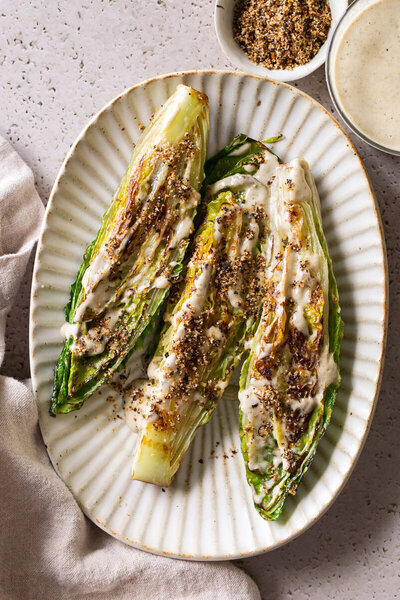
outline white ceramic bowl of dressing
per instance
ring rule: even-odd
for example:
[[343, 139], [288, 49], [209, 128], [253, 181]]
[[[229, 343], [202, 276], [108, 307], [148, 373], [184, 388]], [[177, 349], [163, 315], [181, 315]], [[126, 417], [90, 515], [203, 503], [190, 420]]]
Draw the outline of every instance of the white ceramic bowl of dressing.
[[296, 66], [293, 70], [283, 69], [274, 69], [272, 70], [251, 61], [247, 55], [239, 46], [234, 39], [232, 28], [234, 7], [237, 2], [234, 0], [216, 0], [215, 9], [215, 27], [217, 38], [221, 48], [225, 54], [234, 65], [242, 71], [256, 75], [269, 78], [278, 81], [290, 81], [302, 78], [313, 72], [325, 62], [330, 41], [336, 25], [339, 21], [348, 6], [348, 0], [329, 0], [329, 4], [331, 9], [332, 21], [326, 42], [321, 47], [315, 56], [307, 64]]
[[400, 0], [356, 0], [349, 7], [334, 31], [328, 53], [326, 65], [326, 75], [329, 92], [337, 110], [344, 121], [360, 138], [375, 148], [394, 155], [400, 155]]

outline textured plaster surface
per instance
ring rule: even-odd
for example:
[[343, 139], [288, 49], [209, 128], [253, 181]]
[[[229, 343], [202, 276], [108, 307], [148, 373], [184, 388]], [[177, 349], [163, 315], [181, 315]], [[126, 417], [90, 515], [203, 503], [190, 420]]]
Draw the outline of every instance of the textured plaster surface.
[[[0, 115], [0, 133], [9, 140], [33, 170], [38, 190], [45, 204], [64, 155], [90, 117], [120, 91], [146, 78], [168, 72], [200, 68], [232, 68], [219, 49], [213, 27], [213, 0], [154, 0], [125, 2], [121, 0], [69, 0], [44, 2], [0, 0], [0, 98], [2, 109]], [[241, 561], [243, 568], [252, 575], [260, 587], [263, 600], [297, 599], [391, 599], [400, 596], [399, 492], [400, 350], [400, 257], [399, 253], [400, 207], [399, 179], [400, 175], [400, 159], [378, 152], [351, 135], [365, 163], [379, 202], [386, 238], [389, 265], [391, 310], [386, 362], [378, 405], [366, 445], [347, 486], [329, 511], [301, 537], [282, 548], [262, 556]], [[32, 260], [14, 309], [8, 320], [7, 335], [8, 350], [2, 372], [20, 379], [29, 377], [28, 348], [28, 312]], [[294, 84], [318, 100], [334, 114], [322, 69]]]

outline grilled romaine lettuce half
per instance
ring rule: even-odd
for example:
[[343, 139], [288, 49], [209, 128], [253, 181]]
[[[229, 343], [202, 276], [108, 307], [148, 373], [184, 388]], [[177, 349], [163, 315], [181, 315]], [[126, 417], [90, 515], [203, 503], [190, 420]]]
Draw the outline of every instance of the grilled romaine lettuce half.
[[151, 329], [158, 312], [168, 294], [171, 282], [181, 270], [200, 196], [199, 191], [203, 179], [209, 124], [207, 96], [189, 87], [180, 84], [174, 93], [156, 113], [142, 134], [135, 148], [128, 168], [114, 195], [112, 202], [105, 214], [96, 238], [86, 251], [65, 310], [67, 324], [63, 328], [66, 340], [55, 371], [54, 386], [50, 409], [50, 414], [67, 413], [76, 409], [104, 383], [110, 381], [117, 370], [121, 368], [145, 334]]
[[277, 168], [271, 199], [269, 218], [272, 238], [271, 261], [267, 268], [267, 284], [262, 316], [252, 344], [251, 353], [243, 365], [240, 384], [240, 435], [248, 482], [252, 489], [255, 506], [264, 519], [273, 520], [279, 518], [288, 494], [293, 494], [315, 455], [317, 445], [329, 422], [340, 380], [339, 369], [339, 355], [343, 326], [341, 319], [337, 288], [322, 227], [318, 193], [308, 164], [303, 160], [298, 159]]
[[[148, 368], [148, 380], [142, 381], [134, 391], [132, 401], [126, 406], [127, 421], [139, 434], [133, 461], [132, 478], [164, 486], [170, 484], [190, 443], [199, 427], [210, 419], [235, 367], [243, 354], [246, 340], [255, 332], [260, 312], [265, 274], [265, 254], [268, 250], [269, 234], [265, 219], [265, 207], [268, 203], [271, 176], [278, 163], [277, 159], [263, 144], [242, 136], [235, 140], [217, 160], [209, 163], [213, 170], [206, 180], [210, 184], [205, 195], [205, 218], [194, 239], [193, 252], [184, 280], [169, 300], [163, 329], [158, 346]], [[224, 177], [215, 183], [215, 177]]]

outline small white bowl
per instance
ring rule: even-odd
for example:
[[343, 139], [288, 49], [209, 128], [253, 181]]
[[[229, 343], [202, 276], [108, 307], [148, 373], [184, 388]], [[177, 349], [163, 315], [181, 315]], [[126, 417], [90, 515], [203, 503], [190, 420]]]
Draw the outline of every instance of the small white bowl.
[[268, 77], [277, 81], [290, 81], [302, 78], [310, 74], [325, 62], [325, 61], [330, 40], [336, 25], [347, 8], [348, 3], [347, 0], [329, 0], [332, 16], [332, 22], [327, 40], [320, 49], [313, 59], [307, 64], [295, 67], [293, 70], [283, 69], [271, 70], [256, 64], [251, 61], [246, 54], [233, 39], [232, 25], [233, 19], [233, 10], [237, 0], [216, 0], [215, 11], [215, 24], [216, 34], [221, 48], [225, 54], [234, 65], [243, 71], [260, 76]]

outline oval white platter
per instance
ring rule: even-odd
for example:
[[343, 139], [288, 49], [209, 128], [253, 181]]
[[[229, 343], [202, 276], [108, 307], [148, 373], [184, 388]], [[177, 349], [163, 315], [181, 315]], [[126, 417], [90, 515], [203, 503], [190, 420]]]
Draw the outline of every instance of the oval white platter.
[[[239, 73], [208, 71], [196, 71], [163, 76], [144, 82], [122, 93], [93, 118], [74, 144], [60, 170], [51, 195], [37, 253], [32, 292], [30, 336], [31, 369], [42, 434], [53, 465], [89, 518], [109, 533], [130, 545], [156, 553], [195, 560], [215, 560], [247, 556], [270, 550], [300, 534], [326, 510], [345, 483], [363, 446], [371, 421], [380, 381], [384, 348], [387, 306], [386, 259], [378, 209], [364, 169], [351, 142], [325, 109], [308, 96], [286, 85]], [[345, 329], [341, 358], [342, 383], [329, 428], [319, 446], [315, 460], [294, 497], [290, 497], [279, 522], [265, 522], [254, 509], [241, 455], [238, 435], [237, 400], [223, 398], [210, 423], [200, 429], [171, 487], [166, 490], [130, 479], [131, 459], [135, 436], [124, 423], [121, 397], [107, 387], [88, 401], [81, 410], [54, 418], [47, 416], [54, 366], [63, 343], [59, 330], [63, 322], [63, 309], [85, 248], [95, 236], [103, 214], [124, 171], [143, 125], [182, 81], [207, 94], [210, 102], [210, 133], [209, 154], [215, 153], [240, 131], [260, 140], [283, 132], [284, 139], [273, 146], [274, 151], [285, 161], [302, 155], [310, 163], [321, 198], [324, 227], [338, 284]]]

